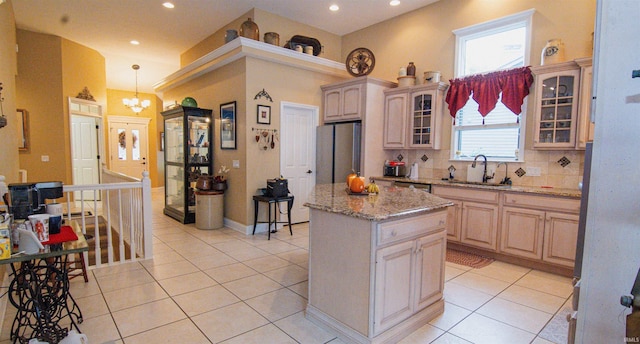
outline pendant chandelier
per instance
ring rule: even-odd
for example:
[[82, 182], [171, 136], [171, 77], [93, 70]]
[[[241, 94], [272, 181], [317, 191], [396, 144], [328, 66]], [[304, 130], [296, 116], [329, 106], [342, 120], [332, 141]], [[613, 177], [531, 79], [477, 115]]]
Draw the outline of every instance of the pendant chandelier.
[[127, 107], [131, 109], [135, 114], [139, 113], [143, 110], [150, 106], [151, 103], [150, 100], [140, 100], [138, 97], [138, 71], [140, 66], [134, 63], [131, 68], [135, 70], [136, 76], [136, 82], [135, 97], [131, 99], [125, 98], [123, 100], [123, 104]]

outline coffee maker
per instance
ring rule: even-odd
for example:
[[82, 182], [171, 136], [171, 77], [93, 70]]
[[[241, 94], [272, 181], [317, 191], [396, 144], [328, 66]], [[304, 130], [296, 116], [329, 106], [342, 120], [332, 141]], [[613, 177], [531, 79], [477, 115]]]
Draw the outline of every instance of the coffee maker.
[[8, 185], [10, 197], [10, 204], [9, 208], [14, 219], [27, 219], [29, 215], [46, 213], [46, 199], [55, 199], [63, 197], [63, 186], [62, 182], [56, 181], [49, 182], [27, 183], [16, 183]]

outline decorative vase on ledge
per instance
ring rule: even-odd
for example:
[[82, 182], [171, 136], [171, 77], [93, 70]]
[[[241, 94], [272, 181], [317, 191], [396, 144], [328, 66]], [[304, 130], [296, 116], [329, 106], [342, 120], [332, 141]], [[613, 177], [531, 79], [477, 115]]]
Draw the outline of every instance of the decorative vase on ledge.
[[227, 184], [226, 179], [225, 181], [219, 182], [213, 182], [211, 185], [211, 190], [220, 191], [225, 191], [227, 188]]

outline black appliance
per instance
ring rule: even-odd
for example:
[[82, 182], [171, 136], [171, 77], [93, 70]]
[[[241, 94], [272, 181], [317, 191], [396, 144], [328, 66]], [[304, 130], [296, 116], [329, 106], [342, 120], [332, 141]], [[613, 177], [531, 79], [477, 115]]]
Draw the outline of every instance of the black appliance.
[[10, 197], [10, 211], [15, 219], [27, 219], [29, 215], [46, 213], [46, 199], [55, 199], [63, 197], [63, 186], [62, 182], [56, 181], [49, 182], [27, 183], [16, 183], [8, 185]]
[[272, 197], [278, 198], [279, 197], [287, 197], [289, 192], [288, 187], [288, 180], [281, 178], [279, 179], [268, 179], [267, 182], [266, 195]]

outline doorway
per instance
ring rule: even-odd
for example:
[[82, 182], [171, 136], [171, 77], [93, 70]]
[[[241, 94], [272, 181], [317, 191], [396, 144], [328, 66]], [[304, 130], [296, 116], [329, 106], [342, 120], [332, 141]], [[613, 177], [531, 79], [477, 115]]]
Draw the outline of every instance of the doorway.
[[296, 197], [291, 214], [292, 223], [309, 222], [309, 209], [303, 205], [307, 202], [307, 196], [312, 190], [315, 185], [316, 155], [316, 128], [319, 123], [319, 108], [315, 106], [285, 102], [281, 102], [280, 131], [281, 144], [280, 159], [281, 163], [280, 174], [287, 179], [290, 192]]
[[[102, 119], [102, 107], [94, 102], [76, 98], [69, 98], [69, 110], [71, 134], [72, 178], [72, 183], [75, 185], [100, 184], [100, 152], [102, 148], [102, 134], [100, 130]], [[94, 191], [83, 191], [84, 200], [94, 200]], [[80, 199], [80, 194], [77, 192], [73, 194], [76, 200]], [[96, 193], [99, 201], [100, 193]]]
[[110, 170], [135, 178], [141, 179], [143, 171], [148, 171], [148, 129], [150, 118], [144, 118], [117, 116], [109, 116], [108, 120], [109, 134], [109, 152]]

